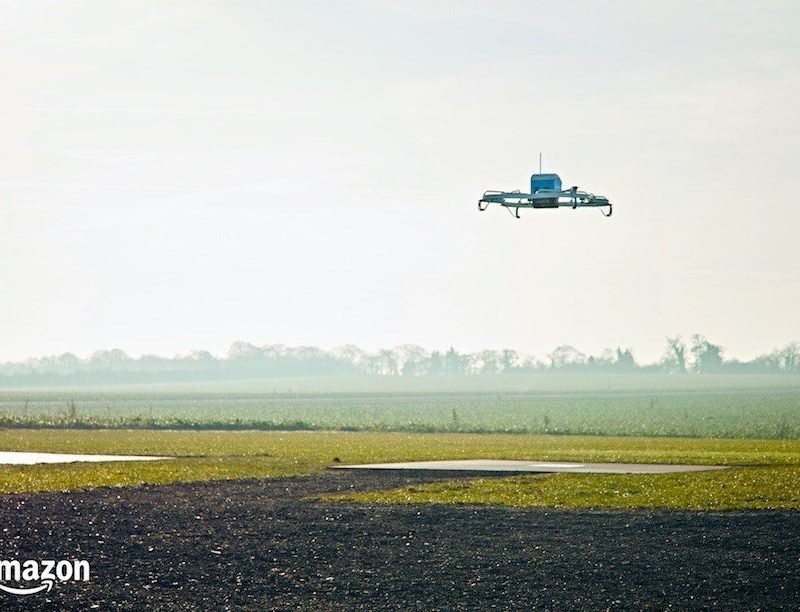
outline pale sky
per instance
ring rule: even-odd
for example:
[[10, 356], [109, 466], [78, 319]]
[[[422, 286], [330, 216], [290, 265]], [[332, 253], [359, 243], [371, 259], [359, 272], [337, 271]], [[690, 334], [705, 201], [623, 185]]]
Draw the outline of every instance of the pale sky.
[[[665, 335], [702, 333], [727, 347], [727, 355], [748, 358], [800, 337], [800, 206], [794, 193], [800, 160], [800, 6], [797, 2], [335, 1], [5, 1], [0, 9], [0, 361], [70, 351], [82, 356], [102, 347], [168, 355], [199, 348], [222, 354], [233, 340], [330, 347], [352, 342], [368, 349], [409, 343], [469, 350], [510, 347], [542, 356], [564, 342], [597, 354], [605, 347], [630, 346], [644, 362], [661, 356]], [[559, 172], [564, 182], [609, 197], [616, 205], [614, 218], [604, 219], [597, 210], [526, 211], [518, 222], [500, 208], [478, 213], [475, 203], [485, 189], [525, 189], [542, 150], [545, 170]]]

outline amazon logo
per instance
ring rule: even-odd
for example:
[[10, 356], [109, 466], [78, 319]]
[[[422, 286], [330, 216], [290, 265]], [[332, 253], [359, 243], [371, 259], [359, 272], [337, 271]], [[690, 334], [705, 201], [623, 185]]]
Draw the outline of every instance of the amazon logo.
[[[61, 583], [71, 581], [89, 581], [90, 575], [90, 566], [88, 561], [84, 560], [27, 560], [23, 561], [15, 560], [0, 560], [0, 590], [11, 594], [23, 596], [35, 594], [44, 591], [50, 591], [56, 582]], [[30, 584], [33, 586], [20, 586], [20, 583]]]

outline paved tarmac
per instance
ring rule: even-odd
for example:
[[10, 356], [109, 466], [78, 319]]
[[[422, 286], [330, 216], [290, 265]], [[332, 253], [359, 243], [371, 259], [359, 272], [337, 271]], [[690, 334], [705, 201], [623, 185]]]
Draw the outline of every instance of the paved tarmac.
[[[503, 508], [460, 506], [379, 506], [315, 502], [310, 499], [325, 493], [384, 489], [436, 481], [442, 473], [389, 471], [341, 471], [309, 477], [112, 488], [85, 491], [0, 496], [2, 559], [84, 559], [92, 565], [89, 582], [56, 581], [51, 591], [24, 596], [0, 592], [0, 610], [343, 610], [350, 611], [511, 610], [797, 610], [799, 600], [800, 512], [743, 512], [609, 511]], [[35, 586], [39, 583], [9, 581], [8, 587]]]
[[60, 454], [56, 453], [22, 452], [0, 451], [0, 465], [26, 465], [81, 462], [135, 461], [148, 461], [166, 459], [166, 457], [150, 456], [115, 455]]
[[492, 473], [498, 472], [521, 473], [598, 473], [621, 474], [656, 474], [703, 471], [725, 469], [725, 466], [709, 465], [649, 464], [609, 463], [577, 463], [529, 461], [495, 460], [473, 460], [427, 461], [394, 463], [384, 463], [353, 465], [333, 465], [330, 469], [359, 470], [383, 470], [416, 471]]

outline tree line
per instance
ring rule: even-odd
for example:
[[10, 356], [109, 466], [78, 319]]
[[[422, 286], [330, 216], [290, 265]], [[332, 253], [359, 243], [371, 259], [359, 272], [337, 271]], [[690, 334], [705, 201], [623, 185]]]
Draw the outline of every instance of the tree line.
[[674, 374], [744, 373], [800, 373], [800, 343], [794, 342], [749, 361], [725, 359], [724, 348], [700, 335], [695, 335], [686, 340], [679, 336], [667, 338], [663, 357], [655, 363], [643, 364], [638, 362], [629, 348], [608, 349], [597, 355], [588, 355], [569, 345], [559, 346], [542, 359], [510, 349], [461, 352], [452, 347], [445, 351], [431, 350], [411, 344], [370, 352], [348, 345], [329, 350], [312, 347], [290, 347], [282, 345], [259, 346], [244, 342], [234, 342], [225, 356], [217, 357], [206, 351], [196, 351], [171, 358], [149, 355], [133, 358], [120, 349], [97, 351], [84, 360], [70, 353], [0, 364], [0, 384], [17, 386], [29, 384], [93, 384], [131, 382], [215, 380], [268, 377], [310, 376], [432, 376], [454, 374], [510, 374], [548, 371], [598, 373], [629, 372], [656, 372]]

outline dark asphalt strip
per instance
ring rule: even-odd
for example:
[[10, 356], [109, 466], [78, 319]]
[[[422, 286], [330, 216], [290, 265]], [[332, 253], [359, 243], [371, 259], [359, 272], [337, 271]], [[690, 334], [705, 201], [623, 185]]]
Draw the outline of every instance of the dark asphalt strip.
[[724, 513], [567, 511], [461, 507], [376, 507], [333, 505], [303, 501], [304, 497], [334, 490], [384, 488], [437, 479], [428, 475], [411, 477], [394, 473], [342, 473], [292, 479], [235, 481], [0, 497], [0, 559], [87, 559], [92, 566], [89, 583], [57, 582], [51, 591], [24, 596], [0, 592], [0, 609], [376, 609], [668, 609], [797, 609], [800, 605], [800, 512], [728, 512]]

